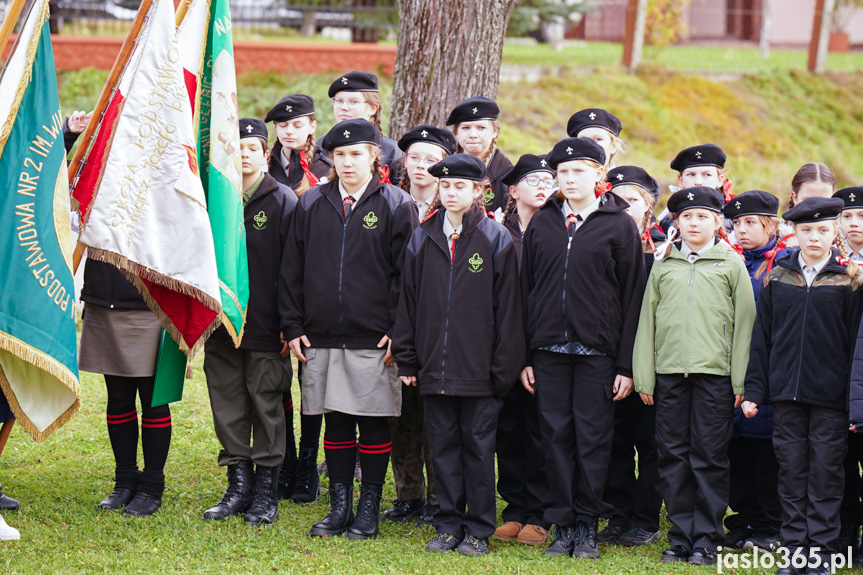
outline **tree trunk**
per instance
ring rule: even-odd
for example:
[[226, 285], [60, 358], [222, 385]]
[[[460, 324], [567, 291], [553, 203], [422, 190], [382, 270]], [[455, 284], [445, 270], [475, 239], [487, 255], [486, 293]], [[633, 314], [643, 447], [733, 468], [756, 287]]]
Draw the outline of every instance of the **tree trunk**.
[[484, 96], [494, 99], [497, 95], [503, 43], [508, 22], [516, 0], [399, 0], [399, 26], [397, 54], [394, 72], [393, 96], [389, 127], [389, 136], [397, 139], [408, 130], [421, 123], [443, 126], [450, 110], [461, 101], [471, 96]]
[[772, 0], [762, 0], [762, 10], [761, 21], [760, 42], [761, 56], [765, 59], [769, 58], [770, 54], [770, 40], [772, 25], [772, 20], [771, 7]]

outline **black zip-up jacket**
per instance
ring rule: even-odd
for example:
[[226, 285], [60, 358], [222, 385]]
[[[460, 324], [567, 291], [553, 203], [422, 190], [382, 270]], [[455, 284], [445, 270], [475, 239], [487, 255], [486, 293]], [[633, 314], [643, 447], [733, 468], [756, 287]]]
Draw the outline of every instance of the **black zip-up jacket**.
[[[271, 152], [268, 164], [268, 172], [277, 182], [296, 190], [304, 176], [300, 160], [300, 154], [296, 151], [292, 150], [289, 157], [288, 174], [281, 165], [281, 158], [283, 147], [280, 142], [276, 141]], [[310, 172], [318, 178], [327, 177], [332, 169], [333, 163], [331, 158], [323, 154], [321, 150], [316, 147], [312, 158], [308, 159]]]
[[514, 211], [506, 216], [506, 220], [503, 224], [507, 230], [509, 232], [517, 253], [519, 268], [520, 270], [521, 263], [522, 247], [524, 238], [520, 228], [518, 215], [516, 211]]
[[610, 192], [603, 195], [598, 209], [589, 215], [570, 243], [561, 209], [562, 201], [553, 196], [535, 213], [525, 234], [522, 255], [521, 282], [526, 318], [526, 331], [530, 350], [575, 340], [616, 359], [616, 373], [632, 378], [632, 352], [645, 285], [644, 258], [639, 232], [635, 223], [626, 212], [629, 203]]
[[524, 334], [519, 290], [517, 256], [509, 233], [503, 226], [488, 218], [477, 209], [470, 209], [463, 217], [462, 232], [455, 244], [454, 257], [451, 261], [450, 244], [443, 231], [444, 210], [424, 221], [414, 232], [407, 247], [398, 315], [394, 332], [393, 350], [401, 376], [417, 376], [420, 395], [438, 394], [457, 396], [506, 396], [524, 364]]
[[294, 211], [282, 262], [279, 302], [282, 330], [287, 341], [305, 334], [314, 348], [374, 349], [384, 335], [391, 337], [397, 309], [400, 276], [404, 257], [404, 249], [418, 221], [416, 205], [407, 193], [392, 185], [381, 184], [376, 174], [345, 221], [338, 179], [307, 191], [300, 199]]
[[[278, 309], [278, 287], [282, 256], [288, 232], [291, 215], [298, 201], [296, 195], [290, 188], [279, 183], [270, 174], [265, 174], [259, 186], [244, 207], [249, 278], [249, 298], [243, 335], [239, 349], [262, 351], [277, 351], [281, 349]], [[223, 325], [213, 335], [225, 344], [234, 345]]]
[[745, 382], [745, 400], [758, 404], [791, 401], [844, 411], [848, 409], [848, 386], [853, 349], [861, 312], [861, 291], [852, 288], [851, 280], [846, 273], [847, 266], [838, 262], [839, 252], [831, 247], [831, 258], [808, 288], [798, 260], [799, 248], [777, 260], [771, 272], [765, 276], [760, 290], [756, 320], [753, 329], [748, 367]]
[[144, 310], [148, 308], [143, 297], [134, 285], [122, 274], [117, 267], [111, 264], [88, 258], [85, 264], [83, 285], [80, 297], [83, 302], [114, 309], [135, 309]]
[[509, 197], [508, 186], [504, 185], [500, 178], [513, 167], [512, 163], [498, 147], [492, 155], [487, 166], [487, 176], [490, 182], [491, 188], [491, 195], [486, 194], [485, 201], [486, 212], [493, 212], [499, 208], [505, 210]]

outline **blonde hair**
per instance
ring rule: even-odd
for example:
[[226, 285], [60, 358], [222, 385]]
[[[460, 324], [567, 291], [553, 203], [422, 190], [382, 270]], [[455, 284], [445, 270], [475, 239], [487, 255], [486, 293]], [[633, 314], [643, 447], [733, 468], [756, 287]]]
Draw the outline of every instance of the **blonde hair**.
[[856, 289], [863, 283], [863, 271], [857, 263], [851, 260], [843, 237], [840, 232], [840, 226], [838, 221], [834, 220], [834, 226], [836, 230], [836, 235], [833, 244], [837, 249], [843, 259], [847, 260], [846, 274], [852, 281], [852, 287]]
[[382, 102], [379, 91], [370, 92], [362, 92], [365, 103], [375, 108], [376, 110], [372, 115], [369, 121], [376, 126], [383, 136], [383, 133], [381, 121], [382, 111]]

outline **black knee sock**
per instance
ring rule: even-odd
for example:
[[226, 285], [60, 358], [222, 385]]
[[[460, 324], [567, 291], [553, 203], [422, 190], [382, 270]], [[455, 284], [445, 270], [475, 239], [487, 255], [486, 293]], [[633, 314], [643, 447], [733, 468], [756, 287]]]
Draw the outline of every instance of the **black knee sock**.
[[292, 397], [290, 392], [284, 392], [282, 396], [285, 421], [286, 437], [286, 449], [284, 463], [287, 466], [296, 462], [297, 456], [297, 452], [296, 445], [293, 422], [293, 404]]
[[382, 417], [361, 416], [357, 418], [360, 433], [358, 446], [363, 482], [375, 485], [383, 485], [385, 480], [391, 451], [391, 439], [388, 418]]
[[138, 378], [138, 388], [140, 395], [142, 407], [142, 448], [144, 460], [144, 468], [140, 478], [138, 490], [157, 496], [161, 496], [164, 488], [164, 467], [169, 453], [172, 431], [172, 423], [169, 405], [151, 407], [155, 380], [155, 376], [146, 378]]
[[331, 483], [352, 483], [353, 479], [356, 460], [357, 445], [356, 434], [356, 416], [335, 412], [326, 413], [326, 426], [324, 438], [324, 444], [328, 473]]
[[108, 394], [107, 411], [107, 421], [108, 433], [116, 465], [115, 476], [116, 486], [136, 490], [138, 481], [137, 452], [138, 438], [138, 420], [135, 402], [137, 389], [134, 381], [123, 377], [105, 375], [105, 381]]
[[324, 417], [323, 415], [308, 415], [301, 413], [301, 426], [300, 449], [305, 448], [311, 448], [316, 451], [318, 449], [322, 425]]

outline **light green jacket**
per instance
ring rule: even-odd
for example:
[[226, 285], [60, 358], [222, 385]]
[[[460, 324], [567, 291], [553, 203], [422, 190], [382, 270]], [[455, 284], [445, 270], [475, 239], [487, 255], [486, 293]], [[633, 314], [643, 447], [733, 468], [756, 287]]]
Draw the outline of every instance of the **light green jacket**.
[[741, 256], [724, 241], [717, 241], [716, 245], [691, 264], [675, 246], [666, 258], [654, 263], [644, 295], [634, 349], [633, 367], [635, 391], [653, 395], [656, 374], [684, 374], [695, 373], [731, 376], [734, 394], [743, 394], [751, 337], [756, 311], [751, 281]]

